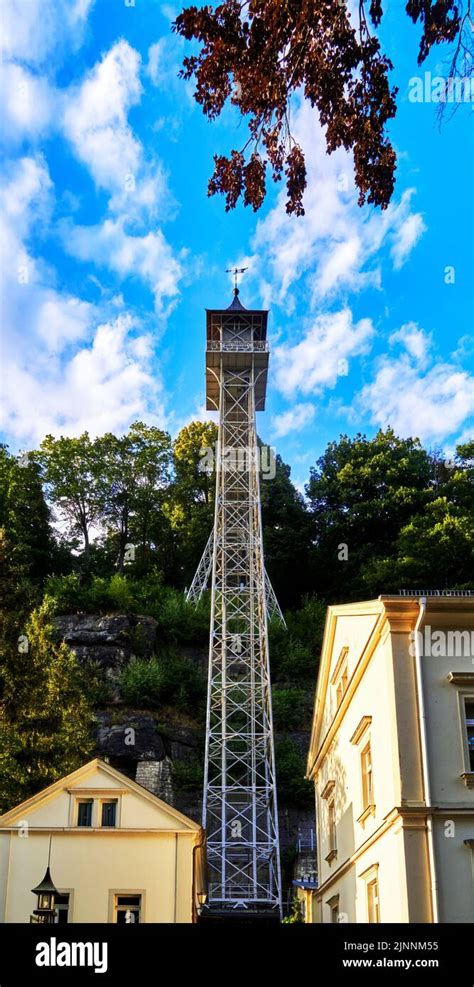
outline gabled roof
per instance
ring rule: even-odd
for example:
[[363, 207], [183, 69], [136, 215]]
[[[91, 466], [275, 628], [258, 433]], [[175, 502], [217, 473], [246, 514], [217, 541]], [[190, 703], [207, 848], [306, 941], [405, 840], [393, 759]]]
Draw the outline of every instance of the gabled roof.
[[118, 770], [99, 758], [94, 758], [73, 772], [65, 776], [0, 816], [0, 829], [10, 827], [19, 819], [23, 819], [28, 810], [34, 809], [58, 795], [66, 788], [70, 788], [85, 780], [89, 776], [98, 770], [119, 782], [122, 786], [139, 797], [151, 803], [175, 820], [177, 829], [198, 832], [202, 829], [200, 825], [165, 802]]
[[[306, 770], [306, 777], [311, 777], [319, 752], [326, 743], [326, 738], [321, 736], [321, 730], [328, 693], [330, 673], [337, 622], [339, 618], [374, 615], [374, 622], [358, 662], [369, 660], [385, 623], [407, 631], [413, 627], [419, 612], [420, 595], [415, 592], [411, 595], [393, 594], [383, 594], [373, 600], [330, 606], [327, 611], [323, 642], [316, 688], [312, 727]], [[432, 622], [452, 619], [454, 613], [458, 622], [464, 614], [471, 627], [472, 621], [470, 615], [474, 614], [474, 599], [470, 597], [456, 596], [453, 590], [453, 595], [443, 596], [429, 596], [426, 600], [426, 606]]]
[[320, 732], [328, 689], [335, 633], [338, 618], [346, 616], [357, 616], [373, 614], [377, 616], [371, 635], [372, 637], [376, 624], [385, 610], [380, 598], [375, 600], [330, 606], [327, 610], [321, 655], [316, 686], [311, 735], [307, 762], [306, 777], [310, 777], [315, 758], [320, 746]]

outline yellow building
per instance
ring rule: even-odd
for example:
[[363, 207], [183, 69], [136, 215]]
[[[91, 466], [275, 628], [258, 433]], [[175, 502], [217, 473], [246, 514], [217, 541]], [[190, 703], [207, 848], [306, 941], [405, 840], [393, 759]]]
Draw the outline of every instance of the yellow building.
[[190, 923], [196, 919], [197, 896], [203, 889], [203, 833], [200, 826], [100, 759], [96, 758], [0, 817], [0, 922], [28, 922], [38, 900], [31, 892], [43, 878], [51, 848], [51, 877], [60, 895], [56, 902], [57, 921], [75, 923], [139, 922]]
[[329, 607], [318, 679], [307, 775], [315, 785], [319, 885], [305, 911], [317, 922], [471, 922], [474, 918], [474, 598], [458, 596], [413, 596], [383, 596], [374, 601]]

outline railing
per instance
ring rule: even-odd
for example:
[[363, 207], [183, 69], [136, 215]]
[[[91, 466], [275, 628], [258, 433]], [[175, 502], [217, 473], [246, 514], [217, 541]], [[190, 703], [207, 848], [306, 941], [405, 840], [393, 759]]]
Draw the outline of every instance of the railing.
[[296, 848], [298, 853], [301, 853], [305, 851], [314, 851], [316, 846], [315, 833], [314, 829], [311, 828], [309, 832], [303, 833], [298, 833]]
[[412, 590], [406, 589], [401, 589], [398, 591], [400, 596], [417, 597], [470, 597], [474, 596], [474, 591], [470, 590], [430, 589], [432, 590], [422, 589], [416, 589]]
[[211, 340], [207, 342], [207, 350], [221, 352], [221, 351], [232, 352], [268, 352], [268, 341], [264, 340], [253, 341], [243, 341], [245, 340], [222, 342], [219, 340]]

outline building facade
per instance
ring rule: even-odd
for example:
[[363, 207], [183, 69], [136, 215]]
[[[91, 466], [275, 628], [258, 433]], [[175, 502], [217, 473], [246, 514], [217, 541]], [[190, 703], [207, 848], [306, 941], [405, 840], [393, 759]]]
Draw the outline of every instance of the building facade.
[[100, 759], [95, 759], [0, 817], [0, 922], [28, 922], [37, 902], [31, 891], [42, 879], [49, 859], [52, 880], [59, 894], [56, 900], [56, 923], [192, 922], [196, 919], [199, 893], [203, 890], [204, 872], [203, 832], [200, 826]]
[[472, 922], [474, 918], [474, 598], [455, 596], [383, 596], [374, 601], [329, 607], [317, 686], [307, 774], [315, 786], [319, 885], [306, 912], [319, 922]]

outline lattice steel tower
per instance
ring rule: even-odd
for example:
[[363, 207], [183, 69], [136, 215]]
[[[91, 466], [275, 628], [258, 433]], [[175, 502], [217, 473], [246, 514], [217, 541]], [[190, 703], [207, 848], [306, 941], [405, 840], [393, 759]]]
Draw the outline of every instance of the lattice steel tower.
[[206, 387], [206, 408], [219, 410], [214, 529], [187, 597], [191, 600], [198, 600], [212, 571], [212, 587], [203, 823], [207, 833], [209, 912], [238, 914], [242, 911], [281, 914], [281, 884], [267, 624], [267, 612], [283, 618], [264, 568], [260, 498], [259, 453], [254, 412], [264, 409], [268, 368], [267, 311], [247, 310], [241, 305], [236, 286], [232, 303], [226, 310], [207, 310]]

